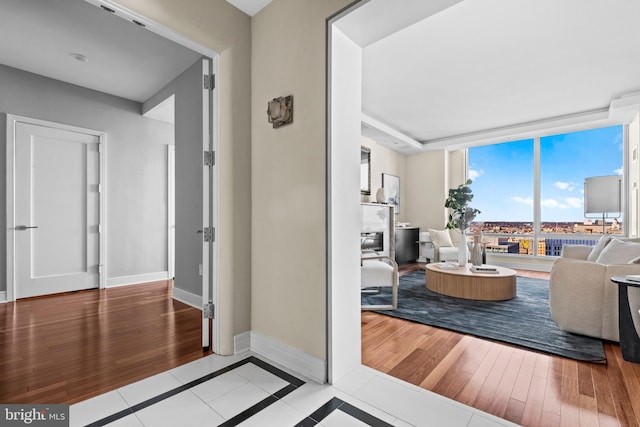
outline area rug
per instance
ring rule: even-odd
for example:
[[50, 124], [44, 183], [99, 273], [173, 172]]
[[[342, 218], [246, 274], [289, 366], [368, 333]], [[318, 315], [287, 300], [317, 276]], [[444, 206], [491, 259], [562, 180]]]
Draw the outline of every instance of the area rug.
[[[389, 311], [376, 311], [378, 313], [475, 336], [503, 342], [581, 361], [598, 362], [607, 362], [601, 340], [561, 331], [552, 319], [549, 304], [548, 280], [517, 277], [517, 297], [507, 301], [476, 301], [445, 296], [425, 289], [425, 271], [416, 271], [401, 277], [398, 293], [398, 309]], [[382, 293], [362, 296], [362, 304], [387, 304], [390, 299], [390, 288], [382, 288]]]

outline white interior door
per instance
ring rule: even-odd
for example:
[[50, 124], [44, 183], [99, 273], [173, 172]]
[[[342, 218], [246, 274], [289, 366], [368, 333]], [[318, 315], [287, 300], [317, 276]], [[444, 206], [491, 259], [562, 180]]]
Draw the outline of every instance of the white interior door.
[[17, 298], [99, 287], [100, 241], [100, 156], [98, 136], [40, 125], [18, 122], [15, 126], [15, 194], [14, 241], [15, 289]]

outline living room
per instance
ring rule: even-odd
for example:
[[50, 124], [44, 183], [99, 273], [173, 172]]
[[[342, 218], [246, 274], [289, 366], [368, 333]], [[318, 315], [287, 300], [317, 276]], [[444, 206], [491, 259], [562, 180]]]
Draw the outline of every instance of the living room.
[[[382, 187], [382, 173], [400, 177], [400, 210], [396, 220], [426, 232], [429, 228], [443, 229], [447, 221], [447, 212], [444, 207], [447, 190], [464, 182], [468, 175], [466, 150], [471, 147], [542, 137], [618, 125], [623, 125], [624, 142], [620, 144], [620, 163], [625, 183], [625, 234], [635, 235], [637, 228], [637, 199], [633, 193], [634, 184], [638, 179], [638, 168], [633, 152], [639, 141], [637, 105], [630, 109], [638, 83], [631, 80], [627, 92], [630, 96], [620, 97], [621, 92], [607, 98], [600, 108], [591, 111], [583, 105], [570, 114], [552, 114], [551, 110], [558, 111], [559, 103], [539, 111], [537, 102], [543, 93], [560, 95], [553, 100], [564, 97], [579, 100], [585, 93], [572, 95], [569, 87], [543, 87], [533, 88], [541, 75], [552, 80], [554, 76], [566, 86], [568, 76], [584, 75], [583, 70], [590, 67], [582, 63], [572, 72], [570, 62], [558, 60], [563, 68], [545, 73], [544, 60], [528, 61], [523, 58], [526, 47], [516, 36], [526, 27], [524, 16], [538, 16], [518, 10], [508, 17], [486, 17], [491, 13], [478, 6], [459, 26], [466, 28], [470, 25], [477, 40], [455, 38], [455, 49], [448, 45], [445, 28], [457, 28], [452, 24], [437, 23], [439, 43], [447, 45], [448, 54], [430, 50], [417, 56], [403, 60], [399, 49], [391, 48], [402, 36], [395, 35], [379, 42], [389, 54], [384, 62], [372, 60], [368, 50], [375, 50], [377, 43], [361, 48], [363, 89], [361, 111], [397, 131], [408, 127], [392, 125], [394, 118], [405, 125], [410, 123], [416, 126], [404, 134], [423, 144], [423, 149], [414, 154], [400, 154], [369, 138], [349, 134], [349, 140], [371, 149], [371, 176], [370, 195], [361, 196], [365, 202], [376, 201], [376, 191]], [[509, 254], [501, 255], [489, 253], [487, 262], [519, 269], [549, 271], [557, 256], [545, 257], [534, 255]], [[368, 341], [371, 349], [381, 355], [384, 346], [390, 351], [405, 352], [404, 345], [428, 332], [410, 332], [405, 323], [394, 322], [394, 326], [384, 330], [390, 334], [384, 343]], [[448, 119], [450, 123], [460, 122], [465, 131], [450, 135], [421, 136], [418, 122], [422, 121], [427, 127], [440, 128]], [[547, 53], [553, 50], [553, 41], [545, 39], [551, 45], [541, 44], [543, 36], [529, 34], [536, 54], [548, 60]], [[499, 117], [537, 111], [538, 117], [499, 125], [494, 113], [501, 108]], [[551, 18], [557, 27], [546, 18], [526, 20], [541, 23], [550, 39], [552, 30], [559, 30], [563, 19], [559, 16]], [[576, 56], [593, 54], [603, 43], [576, 36], [578, 31], [570, 36], [585, 42], [587, 52], [571, 51]], [[406, 102], [402, 88], [412, 78], [423, 83], [413, 87], [419, 102]], [[429, 360], [429, 354], [416, 352], [414, 369], [424, 369]], [[385, 75], [386, 80], [366, 79], [367, 65], [372, 65], [378, 76]], [[509, 70], [510, 75], [486, 76], [485, 71], [497, 72], [504, 65], [514, 65]], [[445, 80], [442, 76], [456, 76], [445, 95], [437, 96], [446, 91], [438, 85]], [[504, 29], [503, 40], [487, 42], [482, 31], [496, 35]], [[491, 91], [497, 81], [502, 82], [513, 92]], [[590, 89], [602, 89], [603, 79], [590, 78]], [[429, 38], [415, 36], [423, 33], [415, 26], [408, 32], [422, 43]], [[386, 107], [374, 112], [366, 103], [372, 99]], [[420, 118], [407, 109], [416, 105], [426, 108]], [[363, 315], [363, 321], [379, 332], [384, 329], [381, 323], [373, 324]], [[489, 99], [485, 105], [474, 105], [478, 93]], [[526, 83], [516, 89], [512, 77], [520, 75]], [[536, 69], [532, 74], [519, 69], [524, 62]], [[492, 124], [482, 129], [482, 117]], [[482, 63], [480, 58], [495, 62], [500, 65]], [[607, 359], [614, 360], [615, 356], [607, 349]], [[365, 117], [358, 115], [358, 122], [366, 122]], [[599, 236], [586, 236], [595, 242]], [[453, 104], [447, 115], [442, 112]], [[428, 81], [434, 77], [441, 77], [439, 81]], [[593, 155], [597, 157], [601, 151], [593, 150]], [[497, 46], [492, 53], [487, 46]], [[368, 343], [363, 336], [363, 350]], [[354, 56], [358, 48], [348, 51]], [[340, 104], [341, 113], [347, 108]], [[612, 31], [602, 30], [611, 36]], [[629, 28], [619, 22], [621, 28]], [[447, 61], [454, 62], [450, 68]], [[579, 162], [572, 158], [568, 162]]]

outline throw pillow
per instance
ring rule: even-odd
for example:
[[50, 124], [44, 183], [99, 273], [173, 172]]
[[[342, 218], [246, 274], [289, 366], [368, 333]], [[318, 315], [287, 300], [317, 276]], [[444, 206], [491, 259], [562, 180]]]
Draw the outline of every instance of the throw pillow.
[[605, 247], [596, 261], [597, 263], [606, 265], [611, 264], [625, 264], [639, 257], [640, 257], [640, 243], [627, 242], [616, 239], [611, 239], [610, 243]]
[[591, 262], [595, 262], [598, 258], [604, 249], [610, 242], [612, 239], [611, 235], [603, 234], [596, 244], [592, 249], [587, 258], [587, 261]]
[[455, 247], [459, 247], [460, 241], [461, 237], [462, 239], [462, 234], [460, 230], [458, 229], [448, 229], [450, 240], [451, 238], [452, 246]]
[[452, 247], [453, 245], [447, 230], [440, 230], [428, 229], [433, 244], [439, 247]]

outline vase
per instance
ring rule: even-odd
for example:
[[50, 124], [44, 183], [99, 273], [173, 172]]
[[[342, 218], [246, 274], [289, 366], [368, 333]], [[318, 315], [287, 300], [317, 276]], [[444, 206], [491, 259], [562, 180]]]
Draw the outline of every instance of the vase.
[[458, 250], [458, 262], [460, 267], [466, 266], [468, 259], [468, 251], [467, 242], [465, 230], [460, 229], [461, 233]]
[[471, 253], [471, 262], [473, 266], [479, 266], [483, 264], [482, 255], [482, 245], [480, 241], [482, 236], [477, 235], [473, 235], [474, 239], [472, 248]]

